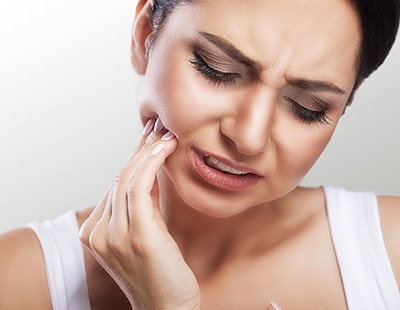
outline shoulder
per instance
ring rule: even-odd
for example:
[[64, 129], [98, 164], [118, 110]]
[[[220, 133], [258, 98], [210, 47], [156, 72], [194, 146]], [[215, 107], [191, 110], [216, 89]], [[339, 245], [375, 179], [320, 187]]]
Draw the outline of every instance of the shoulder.
[[397, 281], [399, 288], [400, 286], [400, 197], [388, 196], [379, 196], [378, 198], [379, 210], [381, 219], [382, 229], [384, 239], [388, 252], [389, 256]]
[[52, 309], [47, 282], [44, 260], [40, 244], [34, 232], [29, 228], [21, 228], [6, 233], [0, 234], [0, 297], [0, 309]]

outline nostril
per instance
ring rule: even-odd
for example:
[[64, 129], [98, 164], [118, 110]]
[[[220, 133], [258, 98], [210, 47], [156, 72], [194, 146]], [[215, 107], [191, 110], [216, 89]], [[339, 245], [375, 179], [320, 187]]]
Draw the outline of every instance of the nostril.
[[220, 126], [221, 133], [231, 141], [239, 153], [248, 156], [252, 156], [259, 153], [265, 152], [270, 142], [271, 127], [275, 117], [275, 111], [274, 107], [265, 107], [265, 101], [261, 107], [260, 102], [253, 102], [253, 104], [250, 103], [236, 115], [230, 115], [222, 119]]
[[264, 133], [258, 135], [254, 132], [250, 130], [237, 130], [228, 135], [224, 134], [229, 140], [234, 148], [236, 148], [237, 152], [243, 155], [248, 156], [252, 156], [266, 151], [270, 142], [270, 136]]

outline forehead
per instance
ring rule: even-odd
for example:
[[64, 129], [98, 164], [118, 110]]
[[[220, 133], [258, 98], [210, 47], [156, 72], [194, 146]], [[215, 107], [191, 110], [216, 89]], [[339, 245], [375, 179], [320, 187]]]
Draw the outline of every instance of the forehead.
[[188, 6], [183, 6], [172, 13], [177, 16], [175, 26], [189, 36], [193, 36], [198, 32], [207, 32], [223, 37], [234, 45], [247, 56], [261, 63], [268, 73], [269, 77], [285, 75], [294, 76], [307, 74], [307, 78], [313, 79], [334, 80], [344, 88], [351, 87], [355, 77], [355, 64], [361, 37], [358, 16], [351, 2], [346, 0], [208, 0], [202, 0]]

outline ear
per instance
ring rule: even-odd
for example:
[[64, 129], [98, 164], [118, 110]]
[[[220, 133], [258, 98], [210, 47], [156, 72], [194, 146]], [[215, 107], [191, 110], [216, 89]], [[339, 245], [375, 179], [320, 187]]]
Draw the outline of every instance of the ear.
[[152, 32], [152, 28], [149, 21], [149, 16], [152, 4], [154, 0], [139, 0], [136, 8], [136, 12], [135, 17], [132, 34], [131, 53], [131, 61], [134, 68], [138, 74], [142, 75], [145, 73], [147, 65], [147, 51], [146, 42], [149, 36]]

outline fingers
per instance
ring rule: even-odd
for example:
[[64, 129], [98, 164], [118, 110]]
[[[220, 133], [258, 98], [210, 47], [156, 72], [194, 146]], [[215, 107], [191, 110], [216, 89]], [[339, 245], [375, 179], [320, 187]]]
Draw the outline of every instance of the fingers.
[[159, 215], [153, 213], [154, 209], [158, 210], [158, 187], [156, 183], [156, 175], [157, 173], [164, 163], [166, 159], [177, 147], [177, 142], [172, 133], [166, 133], [161, 139], [142, 152], [146, 155], [137, 166], [135, 173], [132, 178], [127, 190], [128, 207], [130, 227], [140, 230], [149, 226], [154, 219], [154, 217]]
[[158, 139], [167, 131], [164, 126], [160, 118], [156, 119], [152, 118], [150, 119], [149, 119], [145, 125], [142, 133], [142, 137], [139, 143], [139, 145], [135, 150], [130, 157], [128, 161], [128, 163], [138, 154], [143, 147], [144, 146], [149, 146], [153, 144]]
[[267, 310], [281, 310], [281, 309], [276, 303], [271, 301], [271, 302], [268, 307]]
[[138, 157], [139, 154], [144, 147], [148, 147], [150, 146], [162, 137], [167, 131], [164, 126], [161, 120], [158, 117], [157, 121], [156, 119], [149, 119], [144, 127], [142, 134], [142, 137], [139, 143], [139, 145], [134, 151], [131, 155], [127, 163], [125, 164], [127, 165], [133, 160], [139, 161], [143, 157]]
[[[157, 222], [162, 226], [162, 222], [158, 208], [158, 187], [156, 183], [156, 175], [158, 171], [162, 166], [166, 158], [177, 148], [177, 141], [174, 134], [165, 129], [161, 120], [150, 120], [146, 124], [143, 131], [144, 135], [141, 142], [140, 148], [133, 153], [127, 164], [123, 167], [115, 178], [111, 187], [105, 194], [99, 202], [94, 210], [82, 226], [80, 233], [80, 237], [83, 243], [93, 250], [96, 253], [102, 252], [102, 247], [106, 247], [106, 242], [110, 243], [110, 239], [120, 238], [126, 234], [133, 226], [135, 230], [141, 230], [157, 217]], [[156, 210], [155, 214], [152, 209]]]
[[104, 194], [94, 209], [89, 216], [82, 225], [79, 232], [79, 236], [82, 242], [87, 246], [89, 246], [89, 241], [90, 235], [97, 223], [100, 219], [104, 211], [106, 204], [106, 203], [114, 185], [113, 183], [110, 187]]
[[143, 131], [142, 136], [145, 137], [152, 131], [156, 121], [155, 119], [149, 119], [144, 127]]
[[149, 134], [153, 131], [156, 120], [157, 119], [152, 118], [148, 120], [144, 127], [142, 132], [142, 136], [137, 147], [132, 153], [127, 162], [128, 164], [142, 148], [146, 143], [146, 140]]
[[[156, 168], [149, 171], [148, 173], [152, 174], [151, 178], [153, 181], [152, 186], [155, 180], [155, 175], [162, 165], [166, 157], [170, 155], [175, 149], [177, 145], [177, 142], [173, 133], [169, 131], [165, 133], [166, 130], [160, 120], [154, 121], [150, 121], [145, 125], [144, 133], [150, 132], [147, 137], [145, 136], [146, 141], [144, 145], [132, 158], [118, 174], [119, 182], [115, 184], [111, 222], [118, 222], [118, 228], [122, 231], [128, 231], [129, 221], [130, 223], [129, 216], [128, 197], [134, 195], [149, 195], [151, 191], [151, 188], [141, 192], [142, 186], [140, 182], [130, 185], [132, 181], [138, 173], [140, 171], [148, 171], [141, 168], [154, 161], [152, 153], [160, 151], [160, 148], [165, 148], [164, 159], [156, 164]], [[146, 206], [151, 209], [152, 203], [147, 203]], [[153, 141], [149, 141], [149, 138], [153, 135]]]
[[155, 186], [156, 174], [163, 164], [171, 149], [167, 150], [166, 145], [161, 143], [155, 146], [139, 168], [133, 178], [128, 188], [127, 194], [128, 198], [128, 203], [129, 219], [133, 228], [141, 230], [149, 226], [154, 219], [153, 208], [154, 210], [154, 204], [158, 204], [158, 192]]
[[[158, 309], [160, 305], [170, 305], [172, 301], [178, 300], [177, 304], [182, 305], [193, 303], [193, 299], [200, 304], [200, 296], [197, 283], [193, 273], [185, 262], [177, 245], [167, 230], [160, 213], [158, 192], [157, 173], [165, 162], [168, 156], [172, 154], [178, 146], [178, 142], [173, 133], [164, 128], [163, 123], [159, 120], [149, 122], [145, 127], [141, 147], [134, 153], [129, 161], [118, 174], [114, 180], [112, 187], [100, 201], [81, 229], [81, 238], [95, 258], [121, 288], [128, 298], [134, 309], [139, 302], [141, 308]], [[176, 309], [173, 304], [170, 309]]]
[[109, 229], [109, 224], [111, 216], [112, 200], [113, 195], [114, 187], [113, 187], [110, 193], [104, 206], [98, 209], [103, 209], [103, 212], [99, 221], [95, 224], [89, 237], [89, 243], [90, 247], [93, 251], [93, 254], [98, 258], [96, 259], [101, 259], [102, 256], [107, 253], [108, 245], [112, 239], [115, 235], [112, 230]]

